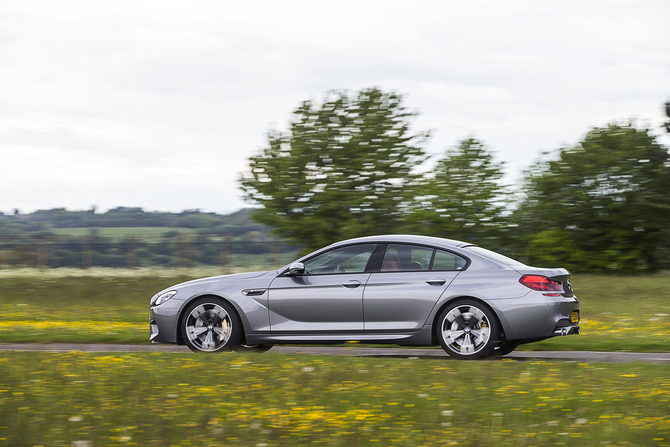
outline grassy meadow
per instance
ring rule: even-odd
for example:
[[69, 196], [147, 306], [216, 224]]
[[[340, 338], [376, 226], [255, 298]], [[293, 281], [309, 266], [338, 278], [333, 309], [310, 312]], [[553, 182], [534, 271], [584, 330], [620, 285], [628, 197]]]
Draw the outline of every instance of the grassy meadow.
[[160, 238], [169, 232], [178, 232], [181, 234], [196, 234], [198, 230], [180, 227], [103, 227], [92, 229], [88, 227], [80, 228], [57, 228], [50, 230], [55, 234], [61, 236], [66, 236], [83, 238], [92, 234], [102, 237], [116, 239], [134, 238], [145, 239], [151, 239]]
[[[373, 358], [286, 355], [271, 352], [261, 355], [239, 354], [199, 355], [188, 353], [139, 353], [33, 352], [0, 352], [0, 446], [295, 446], [306, 445], [463, 446], [670, 446], [670, 376], [666, 364], [613, 364], [510, 360], [463, 362], [446, 358], [424, 359]], [[148, 301], [154, 293], [177, 282], [220, 273], [217, 269], [181, 270], [0, 270], [0, 343], [70, 342], [148, 343]], [[666, 351], [670, 341], [670, 274], [640, 277], [573, 276], [573, 285], [581, 301], [583, 334], [526, 345], [520, 349]]]
[[235, 354], [205, 355], [160, 353], [102, 354], [78, 352], [14, 352], [0, 355], [0, 445], [129, 446], [292, 446], [309, 445], [460, 446], [670, 446], [670, 379], [666, 366], [649, 364], [598, 364], [559, 362], [502, 361], [464, 362], [446, 359], [409, 359], [290, 356], [271, 353], [256, 356]]

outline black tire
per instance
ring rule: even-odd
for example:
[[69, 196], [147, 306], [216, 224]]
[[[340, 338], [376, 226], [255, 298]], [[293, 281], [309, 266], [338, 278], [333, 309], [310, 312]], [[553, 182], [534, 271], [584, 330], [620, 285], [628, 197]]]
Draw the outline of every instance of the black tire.
[[508, 343], [497, 346], [492, 353], [493, 356], [497, 356], [501, 357], [509, 354], [515, 350], [519, 345], [519, 343]]
[[486, 306], [476, 301], [464, 299], [449, 304], [441, 313], [437, 321], [436, 328], [437, 339], [442, 347], [449, 356], [460, 359], [481, 359], [487, 357], [495, 348], [499, 332], [497, 319], [491, 310]]
[[189, 304], [185, 310], [180, 329], [185, 343], [192, 352], [212, 352], [230, 351], [240, 344], [243, 331], [241, 323], [233, 307], [221, 299], [213, 297], [205, 297], [196, 300]]
[[233, 348], [234, 351], [240, 353], [254, 353], [258, 354], [266, 352], [270, 350], [275, 345], [269, 344], [261, 344], [251, 345], [241, 344]]

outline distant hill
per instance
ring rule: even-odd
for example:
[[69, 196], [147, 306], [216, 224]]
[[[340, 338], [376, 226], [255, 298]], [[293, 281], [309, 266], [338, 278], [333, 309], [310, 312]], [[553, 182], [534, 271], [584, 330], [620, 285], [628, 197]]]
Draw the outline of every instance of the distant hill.
[[47, 210], [40, 210], [30, 214], [16, 214], [8, 215], [0, 214], [0, 235], [10, 235], [14, 233], [49, 233], [52, 229], [75, 228], [109, 228], [146, 227], [185, 228], [204, 233], [224, 235], [239, 235], [251, 232], [266, 234], [270, 232], [270, 227], [257, 223], [250, 218], [253, 208], [246, 208], [231, 214], [225, 215], [202, 212], [198, 210], [188, 210], [178, 213], [145, 211], [141, 208], [129, 207], [119, 207], [103, 213], [96, 213], [92, 210], [84, 211], [69, 211], [64, 208], [58, 208]]
[[248, 208], [226, 215], [189, 210], [178, 213], [160, 212], [147, 212], [140, 208], [120, 207], [101, 213], [90, 211], [69, 211], [63, 208], [37, 211], [29, 214], [0, 215], [0, 268], [25, 266], [54, 268], [65, 267], [83, 268], [94, 267], [180, 267], [219, 266], [226, 271], [233, 269], [261, 269], [285, 264], [296, 258], [300, 249], [270, 235], [270, 227], [254, 222], [250, 217], [254, 209]]

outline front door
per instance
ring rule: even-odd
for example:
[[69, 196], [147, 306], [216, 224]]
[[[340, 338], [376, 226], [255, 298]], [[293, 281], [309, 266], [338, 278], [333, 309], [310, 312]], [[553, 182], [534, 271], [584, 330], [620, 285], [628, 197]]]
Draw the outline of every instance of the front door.
[[269, 288], [269, 305], [271, 330], [273, 334], [362, 333], [364, 329], [363, 306], [363, 292], [370, 273], [366, 273], [366, 266], [376, 246], [375, 244], [358, 244], [334, 249], [317, 255], [313, 258], [304, 261], [306, 274], [299, 276], [280, 276], [273, 281]]

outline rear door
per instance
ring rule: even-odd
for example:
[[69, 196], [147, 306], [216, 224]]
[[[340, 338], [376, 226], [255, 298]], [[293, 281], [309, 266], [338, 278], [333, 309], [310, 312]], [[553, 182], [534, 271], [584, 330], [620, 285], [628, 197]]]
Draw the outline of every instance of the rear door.
[[423, 326], [436, 303], [452, 281], [467, 264], [467, 260], [453, 253], [428, 247], [405, 244], [388, 244], [380, 271], [371, 275], [366, 285], [363, 300], [366, 333], [377, 333], [418, 330]]

